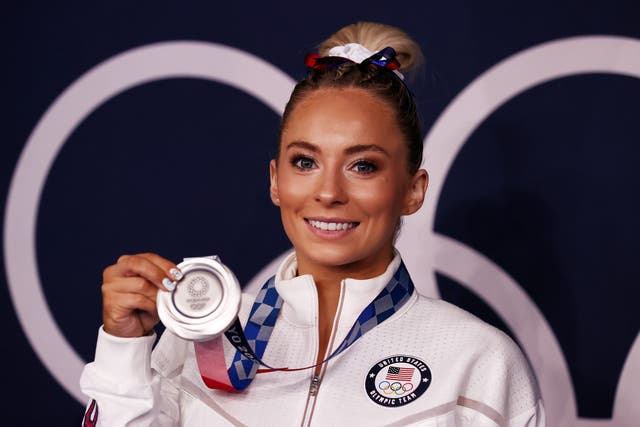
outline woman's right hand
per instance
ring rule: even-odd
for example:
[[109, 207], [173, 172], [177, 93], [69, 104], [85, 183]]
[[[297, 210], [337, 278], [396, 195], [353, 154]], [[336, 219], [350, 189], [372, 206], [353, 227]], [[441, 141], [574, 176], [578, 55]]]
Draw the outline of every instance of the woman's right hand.
[[153, 253], [132, 255], [124, 255], [119, 258], [117, 263], [106, 268], [103, 272], [102, 294], [103, 302], [103, 320], [105, 332], [118, 337], [139, 337], [150, 334], [159, 320], [156, 304], [157, 292], [171, 290], [181, 275], [175, 264]]

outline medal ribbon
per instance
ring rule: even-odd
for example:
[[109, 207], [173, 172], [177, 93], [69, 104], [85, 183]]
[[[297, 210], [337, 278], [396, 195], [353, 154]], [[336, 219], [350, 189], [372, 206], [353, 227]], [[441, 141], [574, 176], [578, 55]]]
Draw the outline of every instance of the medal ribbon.
[[224, 334], [236, 349], [235, 355], [230, 367], [225, 369], [226, 364], [223, 351], [222, 335], [205, 342], [194, 342], [197, 362], [203, 381], [210, 388], [232, 391], [241, 391], [247, 388], [257, 374], [260, 364], [268, 369], [260, 372], [283, 371], [294, 371], [312, 368], [325, 363], [345, 350], [366, 333], [389, 318], [403, 306], [414, 291], [414, 286], [403, 262], [384, 288], [376, 297], [360, 314], [343, 341], [329, 357], [318, 364], [299, 368], [272, 368], [261, 360], [265, 351], [283, 302], [275, 287], [275, 277], [271, 277], [260, 290], [253, 305], [244, 332], [238, 318]]

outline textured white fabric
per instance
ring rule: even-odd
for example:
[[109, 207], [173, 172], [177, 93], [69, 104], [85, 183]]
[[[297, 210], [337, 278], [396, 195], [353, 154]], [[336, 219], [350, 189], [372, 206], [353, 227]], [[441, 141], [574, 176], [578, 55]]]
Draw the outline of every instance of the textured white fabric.
[[[366, 47], [358, 43], [349, 43], [344, 45], [336, 46], [330, 49], [327, 56], [333, 56], [345, 58], [359, 64], [377, 52], [373, 52]], [[393, 70], [394, 73], [404, 81], [404, 75], [397, 70]]]
[[[192, 344], [165, 331], [151, 357], [151, 368], [140, 358], [149, 357], [152, 338], [124, 340], [99, 332], [96, 361], [86, 366], [81, 381], [83, 391], [98, 402], [100, 413], [98, 422], [99, 426], [158, 425], [209, 426], [214, 425], [285, 426], [311, 425], [484, 426], [535, 427], [544, 426], [544, 411], [534, 378], [521, 351], [506, 335], [464, 311], [441, 300], [428, 299], [414, 293], [406, 305], [390, 318], [370, 331], [347, 350], [326, 364], [315, 399], [309, 393], [313, 371], [259, 373], [246, 392], [234, 393], [207, 389], [200, 379]], [[314, 364], [318, 348], [317, 325], [317, 296], [312, 276], [291, 277], [295, 271], [295, 256], [285, 260], [278, 271], [276, 285], [284, 304], [263, 359], [273, 366], [301, 367]], [[401, 407], [385, 407], [372, 401], [364, 388], [368, 371], [379, 361], [394, 355], [411, 355], [426, 362], [432, 374], [431, 384], [421, 396]], [[385, 285], [401, 261], [397, 255], [384, 274], [369, 280], [343, 280], [332, 349], [338, 346], [360, 312]], [[253, 300], [253, 296], [244, 296], [240, 317], [246, 319]], [[234, 350], [230, 345], [225, 348], [227, 361], [233, 357]]]
[[356, 63], [360, 63], [375, 53], [362, 45], [357, 43], [347, 43], [349, 44], [334, 47], [329, 50], [328, 55], [346, 58]]

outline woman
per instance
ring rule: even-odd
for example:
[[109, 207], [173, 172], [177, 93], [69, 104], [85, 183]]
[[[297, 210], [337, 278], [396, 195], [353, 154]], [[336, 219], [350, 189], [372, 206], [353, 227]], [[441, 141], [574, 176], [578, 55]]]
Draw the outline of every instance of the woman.
[[[343, 28], [320, 46], [320, 56], [308, 56], [309, 76], [297, 84], [284, 113], [277, 156], [270, 164], [271, 199], [280, 209], [284, 229], [296, 250], [279, 267], [274, 284], [283, 304], [262, 359], [274, 367], [312, 367], [305, 370], [259, 372], [249, 387], [240, 393], [209, 389], [201, 379], [193, 344], [166, 331], [151, 355], [157, 318], [156, 293], [171, 290], [180, 274], [173, 263], [155, 254], [124, 256], [104, 271], [104, 326], [100, 329], [95, 361], [86, 367], [81, 380], [83, 391], [93, 399], [85, 416], [85, 424], [113, 425], [333, 425], [544, 426], [544, 412], [535, 381], [521, 352], [507, 336], [447, 302], [419, 297], [393, 245], [403, 215], [411, 215], [422, 206], [429, 177], [421, 167], [422, 140], [415, 104], [400, 75], [420, 61], [420, 50], [401, 30], [380, 24], [360, 23]], [[247, 320], [254, 297], [244, 296], [240, 319]], [[227, 363], [239, 356], [229, 344], [225, 349]]]

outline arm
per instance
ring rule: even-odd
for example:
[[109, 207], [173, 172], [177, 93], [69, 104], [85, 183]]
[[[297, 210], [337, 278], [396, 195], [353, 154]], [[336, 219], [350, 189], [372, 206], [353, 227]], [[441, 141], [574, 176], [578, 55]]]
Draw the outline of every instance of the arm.
[[158, 411], [154, 407], [158, 401], [159, 379], [154, 378], [150, 366], [150, 356], [152, 345], [156, 338], [155, 334], [137, 338], [124, 338], [108, 335], [101, 326], [99, 333], [95, 361], [86, 365], [80, 380], [81, 389], [91, 400], [89, 406], [90, 412], [85, 419], [85, 424], [91, 426], [86, 420], [95, 421], [94, 426], [104, 426], [151, 425]]
[[543, 403], [534, 373], [524, 355], [516, 343], [504, 333], [494, 328], [475, 329], [473, 343], [468, 349], [472, 354], [468, 364], [465, 385], [461, 388], [458, 403], [459, 412], [463, 418], [459, 424], [464, 425], [519, 427], [544, 427], [546, 423]]
[[152, 328], [158, 321], [155, 299], [158, 291], [166, 289], [175, 265], [154, 254], [122, 256], [116, 264], [104, 270], [102, 288], [104, 326], [100, 328], [94, 361], [86, 366], [81, 377], [81, 390], [91, 398], [84, 419], [84, 424], [88, 426], [124, 426], [175, 425], [179, 417], [178, 392], [171, 382], [151, 368], [151, 352], [156, 336]]
[[546, 427], [544, 406], [542, 400], [537, 400], [535, 407], [525, 412], [514, 417], [508, 421], [508, 427]]
[[544, 407], [535, 376], [527, 360], [517, 344], [504, 335], [502, 340], [497, 340], [490, 358], [494, 363], [493, 367], [487, 362], [485, 369], [494, 373], [495, 377], [505, 379], [500, 385], [496, 384], [491, 387], [498, 392], [494, 397], [496, 405], [505, 416], [505, 426], [510, 427], [545, 427], [546, 423]]

